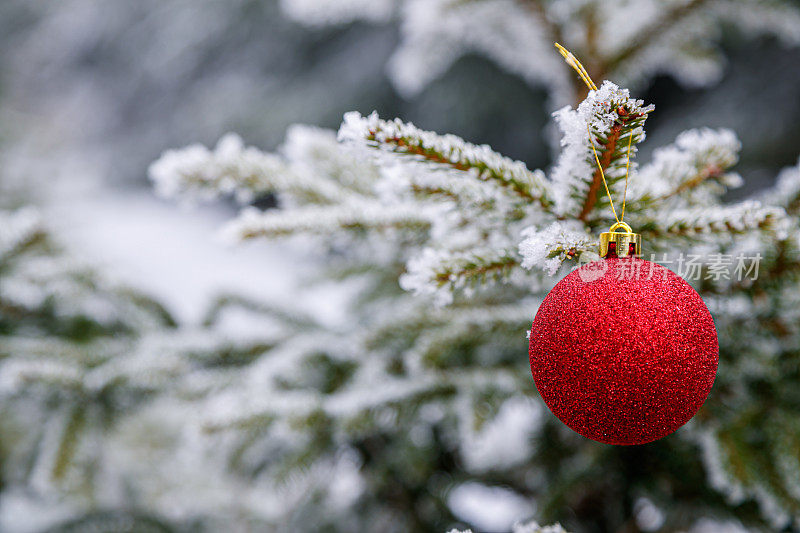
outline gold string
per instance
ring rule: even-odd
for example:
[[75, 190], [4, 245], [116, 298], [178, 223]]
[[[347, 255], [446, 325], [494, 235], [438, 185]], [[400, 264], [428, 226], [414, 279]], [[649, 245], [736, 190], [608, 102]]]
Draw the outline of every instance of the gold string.
[[628, 183], [629, 178], [630, 156], [633, 134], [632, 130], [629, 135], [629, 139], [627, 151], [626, 173], [625, 178], [625, 185], [623, 197], [622, 211], [620, 219], [621, 223], [624, 219], [626, 206], [626, 202]]
[[[627, 157], [625, 181], [621, 217], [618, 218], [613, 202], [607, 182], [594, 143], [589, 124], [587, 124], [587, 132], [589, 135], [589, 141], [593, 151], [595, 160], [605, 188], [615, 220], [619, 223], [623, 223], [625, 213], [628, 183], [629, 179], [630, 155], [633, 136], [633, 130], [629, 135], [629, 139], [627, 151]], [[586, 70], [574, 55], [558, 43], [554, 44], [566, 61], [577, 73], [590, 90], [597, 90], [597, 88]]]
[[584, 82], [591, 90], [597, 90], [596, 86], [583, 66], [574, 55], [561, 45], [558, 43], [554, 43], [556, 47], [569, 65], [573, 67]]
[[592, 148], [597, 165], [600, 172], [603, 183], [605, 187], [606, 192], [608, 196], [613, 215], [617, 222], [620, 223], [621, 221], [616, 212], [607, 182], [605, 178], [604, 172], [601, 164], [599, 160], [590, 129], [589, 125], [587, 123], [587, 132], [589, 135], [589, 141]]

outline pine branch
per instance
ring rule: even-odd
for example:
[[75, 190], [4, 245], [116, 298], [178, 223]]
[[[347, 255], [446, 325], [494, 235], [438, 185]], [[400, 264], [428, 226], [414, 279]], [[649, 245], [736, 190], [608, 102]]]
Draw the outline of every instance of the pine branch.
[[310, 329], [318, 326], [317, 322], [311, 317], [295, 309], [283, 308], [277, 305], [254, 300], [235, 294], [225, 294], [216, 298], [205, 314], [201, 324], [205, 326], [213, 326], [225, 311], [232, 308], [243, 309], [261, 315], [278, 319], [283, 323], [299, 329]]
[[514, 161], [495, 152], [485, 145], [479, 146], [468, 143], [454, 135], [441, 135], [420, 129], [396, 119], [392, 121], [381, 120], [376, 113], [364, 118], [358, 112], [347, 113], [339, 133], [339, 140], [349, 144], [375, 148], [385, 153], [409, 157], [412, 161], [425, 163], [429, 171], [438, 169], [463, 173], [494, 184], [507, 190], [519, 200], [537, 203], [546, 209], [549, 204], [544, 177], [541, 172], [531, 172], [521, 161]]
[[353, 203], [333, 206], [313, 206], [285, 211], [274, 211], [262, 212], [254, 208], [244, 209], [235, 220], [229, 223], [223, 231], [223, 235], [233, 242], [262, 237], [272, 238], [300, 234], [330, 235], [342, 230], [353, 232], [366, 231], [382, 231], [391, 229], [426, 230], [431, 226], [431, 215], [415, 205], [396, 205], [386, 206], [375, 203]]
[[[673, 144], [656, 150], [652, 162], [642, 167], [631, 184], [628, 195], [639, 210], [649, 209], [653, 203], [661, 202], [672, 199], [679, 201], [685, 205], [708, 204], [711, 196], [718, 197], [728, 188], [741, 185], [741, 178], [736, 174], [725, 172], [736, 164], [741, 146], [735, 134], [729, 130], [697, 129], [681, 133]], [[692, 197], [691, 193], [707, 193], [696, 198]]]
[[452, 302], [452, 291], [463, 288], [468, 284], [486, 283], [505, 277], [518, 266], [520, 261], [516, 252], [512, 250], [474, 250], [467, 252], [454, 252], [427, 248], [419, 255], [408, 262], [406, 274], [401, 276], [400, 283], [404, 289], [420, 294], [433, 295], [440, 306]]
[[625, 175], [627, 160], [628, 141], [631, 142], [631, 159], [635, 156], [637, 149], [636, 145], [645, 139], [643, 125], [653, 106], [644, 106], [642, 101], [631, 98], [628, 92], [607, 81], [596, 91], [592, 91], [576, 110], [566, 107], [553, 114], [564, 135], [562, 143], [565, 147], [552, 172], [552, 178], [557, 214], [564, 218], [576, 218], [588, 223], [600, 207], [605, 208], [609, 206], [602, 183], [602, 175], [596, 163], [592, 145], [594, 145], [610, 189], [614, 192], [614, 187]]
[[781, 225], [785, 219], [785, 213], [783, 209], [770, 206], [762, 206], [758, 201], [745, 201], [735, 205], [718, 207], [713, 210], [701, 207], [670, 210], [660, 215], [659, 220], [639, 225], [640, 232], [653, 240], [670, 237], [678, 237], [698, 239], [717, 238], [721, 235], [743, 234], [755, 231], [765, 231], [780, 232]]
[[222, 137], [213, 151], [201, 145], [194, 145], [178, 150], [168, 150], [149, 167], [149, 175], [155, 186], [158, 194], [167, 198], [199, 199], [205, 201], [231, 194], [235, 195], [240, 202], [245, 203], [267, 193], [276, 192], [289, 193], [307, 202], [327, 204], [340, 202], [348, 198], [348, 192], [339, 184], [329, 179], [322, 179], [319, 175], [294, 167], [289, 162], [277, 155], [263, 152], [253, 147], [245, 147], [241, 139], [232, 133]]
[[[696, 438], [703, 448], [703, 456], [712, 486], [727, 496], [729, 500], [739, 503], [749, 499], [755, 500], [772, 527], [776, 529], [787, 528], [800, 513], [800, 487], [796, 477], [800, 470], [800, 459], [797, 435], [798, 426], [796, 417], [784, 410], [771, 405], [752, 405], [745, 410], [720, 413]], [[754, 434], [762, 436], [757, 442], [751, 438]], [[771, 401], [769, 397], [761, 401]]]
[[40, 215], [34, 208], [23, 208], [12, 212], [0, 211], [0, 247], [0, 262], [5, 261], [42, 239], [45, 235]]
[[477, 258], [476, 256], [459, 258], [459, 266], [455, 268], [451, 267], [443, 270], [436, 273], [435, 280], [440, 285], [451, 283], [455, 283], [455, 279], [462, 280], [474, 280], [482, 281], [491, 276], [499, 276], [518, 265], [518, 260], [509, 254], [488, 261]]
[[635, 56], [640, 54], [659, 38], [705, 4], [707, 0], [690, 0], [686, 3], [680, 3], [674, 6], [651, 23], [640, 29], [632, 38], [628, 39], [625, 46], [603, 62], [603, 71], [600, 78], [617, 69], [624, 63], [629, 61]]
[[319, 413], [351, 433], [360, 433], [359, 426], [371, 425], [376, 413], [382, 408], [392, 407], [398, 408], [416, 405], [422, 402], [452, 397], [457, 389], [449, 381], [418, 376], [414, 378], [397, 378], [385, 380], [380, 383], [360, 383], [332, 394], [321, 394], [317, 391], [291, 389], [279, 392], [258, 390], [240, 390], [218, 399], [204, 413], [202, 425], [205, 430], [213, 432], [241, 428], [255, 425], [262, 426], [266, 421], [277, 418], [292, 421], [294, 425], [302, 427], [309, 417]]
[[596, 253], [597, 247], [596, 239], [584, 231], [576, 231], [559, 222], [555, 222], [542, 231], [532, 227], [523, 231], [522, 235], [524, 239], [519, 246], [519, 251], [523, 259], [521, 266], [527, 269], [535, 267], [541, 268], [550, 275], [554, 275], [563, 263], [568, 260], [576, 260], [582, 253], [589, 252]]
[[530, 309], [538, 305], [538, 299], [525, 299], [508, 305], [488, 304], [477, 307], [469, 304], [462, 306], [457, 304], [446, 307], [432, 309], [424, 300], [415, 298], [411, 304], [403, 307], [395, 307], [392, 314], [386, 316], [370, 327], [365, 345], [371, 349], [377, 349], [382, 345], [398, 343], [409, 346], [418, 336], [431, 329], [465, 325], [474, 330], [493, 330], [504, 328], [524, 329], [530, 319]]
[[617, 147], [617, 143], [622, 132], [622, 124], [614, 124], [602, 145], [598, 147], [598, 151], [603, 154], [601, 158], [599, 167], [593, 174], [591, 183], [582, 208], [577, 218], [585, 222], [597, 202], [601, 187], [604, 172], [608, 169]]
[[462, 212], [474, 212], [476, 209], [493, 217], [506, 217], [513, 218], [515, 214], [522, 207], [516, 202], [509, 202], [507, 195], [492, 184], [485, 181], [466, 179], [461, 175], [454, 176], [452, 172], [432, 172], [427, 169], [421, 172], [410, 168], [404, 173], [395, 173], [393, 176], [400, 191], [404, 189], [410, 190], [416, 200], [422, 202], [434, 200], [443, 200], [455, 203]]
[[[536, 522], [532, 521], [533, 522], [519, 523], [514, 524], [512, 528], [512, 533], [568, 533], [560, 524], [541, 526]], [[452, 529], [447, 533], [473, 533], [471, 529], [463, 530]]]
[[774, 186], [763, 195], [763, 201], [767, 204], [772, 204], [784, 207], [789, 215], [795, 215], [800, 214], [800, 158], [797, 165], [782, 170], [779, 175]]

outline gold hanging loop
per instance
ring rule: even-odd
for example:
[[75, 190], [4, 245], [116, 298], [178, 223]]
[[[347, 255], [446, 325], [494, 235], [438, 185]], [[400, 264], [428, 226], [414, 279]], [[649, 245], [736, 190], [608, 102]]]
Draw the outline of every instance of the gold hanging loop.
[[600, 238], [600, 257], [608, 257], [611, 247], [611, 243], [614, 243], [613, 251], [616, 256], [622, 258], [631, 255], [637, 256], [641, 254], [641, 235], [633, 232], [632, 228], [627, 223], [619, 221], [612, 225], [608, 232], [601, 233]]

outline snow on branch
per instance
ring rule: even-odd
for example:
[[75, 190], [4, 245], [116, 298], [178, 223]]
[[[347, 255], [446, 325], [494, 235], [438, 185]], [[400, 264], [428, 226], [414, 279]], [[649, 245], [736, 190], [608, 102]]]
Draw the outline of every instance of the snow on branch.
[[454, 290], [465, 287], [469, 283], [484, 283], [505, 277], [520, 263], [516, 251], [497, 249], [474, 250], [467, 252], [456, 252], [426, 248], [420, 255], [410, 260], [407, 265], [407, 271], [400, 279], [400, 284], [403, 289], [422, 295], [432, 295], [437, 305], [446, 305], [452, 302]]
[[523, 259], [521, 266], [527, 269], [540, 268], [550, 275], [554, 275], [565, 261], [575, 259], [583, 252], [596, 252], [597, 247], [596, 238], [583, 231], [572, 230], [566, 224], [555, 222], [542, 231], [532, 227], [523, 231], [524, 240], [519, 244], [519, 252]]
[[628, 142], [631, 141], [631, 159], [637, 151], [636, 145], [644, 140], [645, 136], [643, 125], [649, 113], [655, 108], [651, 105], [645, 106], [643, 101], [631, 98], [628, 91], [606, 80], [597, 91], [592, 91], [576, 110], [567, 106], [553, 114], [563, 134], [562, 144], [564, 148], [551, 174], [557, 214], [567, 217], [588, 221], [596, 209], [608, 210], [608, 200], [602, 185], [602, 176], [596, 164], [592, 143], [596, 149], [600, 162], [611, 189], [625, 176]]
[[656, 150], [652, 162], [644, 166], [632, 181], [628, 196], [631, 200], [652, 201], [684, 196], [694, 193], [702, 195], [695, 202], [702, 202], [709, 193], [718, 195], [724, 192], [726, 188], [740, 186], [742, 181], [739, 175], [725, 172], [736, 164], [741, 145], [733, 131], [726, 129], [716, 130], [706, 128], [685, 131], [678, 136], [673, 144]]
[[519, 203], [509, 197], [504, 190], [489, 182], [473, 179], [464, 179], [463, 172], [431, 171], [427, 168], [416, 169], [411, 165], [383, 167], [383, 179], [379, 192], [382, 196], [390, 198], [412, 198], [417, 201], [451, 202], [457, 205], [462, 214], [479, 212], [483, 215], [490, 215], [496, 218], [510, 213], [519, 207]]
[[282, 211], [273, 211], [263, 212], [255, 208], [244, 209], [237, 218], [228, 224], [223, 230], [223, 236], [235, 242], [260, 237], [278, 237], [301, 234], [331, 235], [343, 230], [353, 231], [366, 230], [407, 229], [418, 231], [427, 229], [431, 226], [432, 216], [417, 205], [396, 205], [388, 206], [375, 203], [351, 203], [333, 206], [311, 206]]
[[44, 234], [40, 216], [37, 210], [30, 208], [23, 208], [13, 212], [5, 211], [0, 211], [0, 261], [4, 260], [39, 237]]
[[[533, 522], [519, 523], [514, 524], [512, 528], [512, 533], [568, 533], [560, 524], [541, 526], [536, 522], [532, 521]], [[472, 533], [472, 529], [462, 530], [452, 529], [447, 533]]]
[[409, 123], [405, 123], [397, 119], [390, 121], [383, 120], [374, 112], [366, 118], [357, 112], [346, 113], [339, 134], [340, 141], [357, 146], [366, 146], [378, 149], [385, 153], [401, 156], [416, 163], [423, 163], [427, 170], [444, 170], [465, 177], [469, 176], [498, 185], [518, 200], [526, 202], [536, 202], [544, 206], [548, 205], [546, 186], [544, 176], [540, 171], [530, 171], [522, 162], [512, 160], [495, 152], [486, 145], [473, 145], [454, 135], [440, 135], [433, 132], [421, 130]]
[[752, 231], [771, 230], [780, 233], [786, 217], [784, 210], [778, 207], [764, 206], [758, 201], [749, 200], [737, 204], [726, 206], [718, 206], [713, 209], [701, 207], [678, 209], [665, 211], [659, 220], [640, 228], [641, 232], [649, 234], [655, 237], [696, 237], [701, 238], [706, 236], [718, 238], [722, 234], [744, 234]]
[[295, 21], [308, 26], [338, 25], [358, 20], [363, 20], [371, 22], [386, 22], [394, 12], [395, 0], [333, 0], [329, 1], [311, 0], [280, 0], [280, 7], [288, 17]]
[[486, 304], [478, 307], [462, 306], [454, 306], [432, 309], [426, 301], [416, 298], [405, 301], [405, 306], [396, 305], [392, 308], [392, 312], [380, 315], [376, 322], [372, 324], [367, 335], [366, 345], [373, 347], [379, 345], [381, 341], [394, 336], [401, 332], [407, 335], [419, 335], [418, 343], [423, 342], [427, 331], [436, 330], [439, 337], [456, 338], [465, 329], [471, 332], [496, 330], [502, 328], [519, 328], [524, 329], [530, 319], [531, 309], [537, 307], [542, 300], [538, 298], [522, 298], [511, 304]]
[[800, 43], [800, 7], [796, 3], [773, 0], [764, 1], [754, 0], [728, 0], [712, 6], [722, 20], [737, 26], [742, 30], [753, 35], [775, 35], [786, 47]]
[[778, 205], [784, 207], [789, 214], [797, 215], [800, 210], [800, 158], [797, 165], [783, 169], [778, 176], [775, 186], [764, 195], [764, 199], [765, 203]]
[[[309, 181], [309, 186], [318, 186], [321, 181], [324, 188], [330, 181], [353, 192], [373, 196], [376, 182], [380, 179], [380, 169], [370, 161], [357, 157], [349, 150], [343, 150], [337, 139], [337, 131], [308, 125], [295, 124], [288, 128], [284, 144], [280, 147], [279, 152], [291, 166], [293, 172]], [[340, 201], [343, 197], [337, 192], [332, 190], [332, 194], [329, 199], [332, 202]]]
[[567, 533], [565, 529], [558, 523], [552, 525], [540, 526], [537, 522], [533, 521], [531, 522], [515, 524], [512, 529], [512, 533]]
[[220, 196], [234, 194], [240, 202], [245, 203], [260, 195], [275, 191], [288, 192], [297, 196], [323, 203], [329, 203], [341, 200], [345, 196], [342, 188], [330, 180], [321, 179], [312, 173], [298, 173], [280, 156], [263, 152], [255, 147], [245, 147], [241, 138], [234, 134], [228, 134], [222, 137], [213, 151], [199, 144], [189, 146], [179, 150], [168, 150], [149, 167], [149, 176], [155, 185], [157, 193], [166, 198], [178, 197], [203, 200], [210, 200]]
[[281, 390], [277, 391], [250, 383], [243, 384], [239, 389], [227, 391], [224, 395], [211, 398], [202, 414], [204, 430], [221, 431], [244, 427], [249, 424], [258, 423], [278, 417], [290, 420], [296, 425], [316, 413], [344, 425], [353, 420], [360, 419], [361, 425], [382, 408], [400, 408], [425, 400], [451, 397], [457, 388], [446, 380], [441, 380], [430, 377], [421, 378], [387, 379], [377, 383], [363, 375], [360, 381], [357, 376], [350, 387], [332, 394], [322, 395], [313, 390]]
[[78, 389], [81, 383], [81, 371], [80, 366], [72, 362], [45, 360], [27, 360], [11, 359], [0, 365], [0, 398], [6, 398], [18, 393], [34, 382], [46, 385], [53, 388], [67, 388]]
[[405, 96], [414, 96], [432, 81], [442, 75], [461, 55], [478, 52], [485, 55], [508, 71], [520, 76], [532, 85], [546, 84], [560, 103], [571, 96], [566, 71], [557, 56], [552, 53], [552, 36], [550, 18], [539, 9], [539, 2], [512, 0], [457, 1], [451, 0], [407, 0], [400, 12], [403, 19], [401, 27], [402, 42], [388, 64], [389, 74], [399, 92]]
[[405, 96], [414, 96], [443, 74], [463, 55], [478, 53], [534, 86], [546, 86], [553, 99], [561, 102], [572, 97], [582, 89], [581, 83], [552, 52], [552, 41], [558, 41], [579, 50], [594, 75], [602, 73], [608, 78], [639, 86], [655, 75], [669, 74], [686, 86], [697, 87], [717, 81], [723, 72], [724, 57], [716, 43], [721, 35], [719, 27], [737, 28], [747, 35], [774, 35], [789, 47], [800, 43], [800, 10], [794, 2], [775, 0], [702, 0], [619, 2], [582, 1], [556, 2], [532, 0], [280, 0], [284, 12], [298, 22], [309, 25], [338, 24], [358, 20], [382, 22], [393, 16], [401, 21], [401, 42], [388, 64], [389, 75], [397, 90]]

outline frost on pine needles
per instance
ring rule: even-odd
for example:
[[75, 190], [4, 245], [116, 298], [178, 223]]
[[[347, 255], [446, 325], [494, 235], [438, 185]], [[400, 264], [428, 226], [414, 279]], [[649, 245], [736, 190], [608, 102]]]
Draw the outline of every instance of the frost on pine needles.
[[[741, 185], [741, 178], [736, 174], [726, 172], [737, 163], [741, 144], [733, 131], [725, 129], [714, 130], [706, 128], [683, 132], [678, 136], [673, 144], [659, 149], [654, 153], [653, 161], [643, 167], [632, 182], [629, 191], [629, 196], [632, 201], [643, 200], [648, 196], [652, 200], [667, 199], [685, 202], [687, 194], [720, 194], [727, 188], [732, 188]], [[706, 197], [698, 197], [694, 201], [701, 202]]]
[[281, 212], [262, 212], [254, 208], [244, 209], [236, 220], [230, 223], [223, 232], [223, 237], [232, 242], [261, 237], [278, 237], [296, 234], [334, 234], [341, 231], [357, 231], [398, 229], [425, 230], [431, 226], [431, 217], [416, 206], [408, 205], [383, 206], [376, 203], [346, 204], [339, 206], [318, 206], [299, 208], [287, 213]]
[[29, 207], [9, 212], [0, 210], [0, 225], [3, 229], [0, 232], [0, 261], [1, 261], [43, 234], [43, 228], [40, 214], [36, 209]]
[[655, 108], [651, 105], [644, 105], [643, 101], [631, 98], [628, 91], [606, 80], [597, 91], [591, 91], [586, 99], [575, 109], [566, 107], [554, 113], [555, 120], [564, 135], [561, 142], [563, 149], [551, 174], [557, 213], [569, 218], [589, 219], [596, 204], [608, 206], [592, 146], [596, 149], [605, 176], [612, 191], [617, 192], [616, 185], [625, 177], [628, 144], [631, 140], [631, 158], [635, 157], [637, 145], [645, 139], [643, 126], [648, 114]]
[[796, 165], [782, 170], [777, 179], [775, 187], [766, 194], [764, 200], [765, 202], [772, 203], [785, 207], [788, 212], [792, 214], [797, 214], [800, 209], [800, 159]]
[[528, 170], [524, 163], [512, 160], [497, 153], [486, 145], [473, 145], [454, 135], [441, 135], [420, 129], [396, 119], [391, 121], [381, 120], [375, 112], [365, 118], [355, 111], [345, 115], [343, 124], [339, 131], [339, 140], [350, 145], [373, 147], [383, 152], [403, 157], [420, 164], [420, 171], [438, 171], [447, 170], [464, 179], [475, 178], [492, 183], [506, 190], [508, 194], [520, 200], [547, 204], [544, 176], [541, 172]]
[[316, 0], [280, 0], [280, 5], [287, 16], [300, 23], [311, 26], [316, 26], [347, 23], [356, 20], [363, 20], [373, 22], [386, 22], [392, 15], [395, 5], [395, 0], [338, 0], [329, 2]]
[[521, 233], [524, 239], [519, 246], [520, 255], [523, 259], [521, 264], [523, 268], [530, 269], [535, 267], [540, 268], [551, 276], [555, 274], [564, 261], [577, 258], [582, 252], [595, 251], [597, 247], [596, 239], [592, 236], [583, 231], [576, 231], [568, 228], [565, 224], [558, 222], [553, 222], [550, 226], [540, 231], [534, 228], [528, 228]]
[[[270, 154], [253, 147], [246, 147], [241, 138], [234, 134], [228, 134], [221, 138], [213, 151], [201, 145], [194, 145], [178, 150], [169, 150], [150, 166], [149, 175], [155, 186], [157, 193], [164, 197], [195, 201], [208, 201], [221, 196], [233, 195], [243, 204], [268, 193], [279, 192], [291, 198], [299, 198], [322, 202], [334, 202], [343, 200], [347, 193], [341, 186], [330, 180], [319, 179], [313, 168], [299, 162], [293, 167], [291, 160], [278, 154]], [[295, 144], [310, 144], [302, 152], [309, 155], [309, 161], [314, 162], [312, 147], [320, 142], [331, 144], [326, 132], [312, 128], [295, 127], [291, 130], [284, 150], [291, 152]]]
[[785, 213], [783, 209], [771, 206], [763, 206], [759, 201], [748, 200], [737, 204], [718, 207], [710, 210], [702, 207], [682, 208], [663, 213], [663, 219], [653, 224], [652, 232], [659, 236], [709, 237], [716, 234], [717, 238], [767, 230], [775, 230], [785, 218]]
[[229, 134], [221, 138], [214, 150], [210, 150], [201, 145], [194, 145], [178, 150], [171, 150], [164, 153], [161, 158], [151, 165], [149, 172], [158, 193], [165, 198], [185, 197], [197, 197], [204, 200], [213, 199], [216, 195], [238, 193], [242, 201], [252, 200], [254, 194], [266, 192], [272, 188], [268, 176], [280, 174], [283, 166], [278, 158], [253, 148], [245, 148], [242, 139], [234, 134]]
[[464, 252], [457, 252], [427, 248], [419, 255], [410, 259], [407, 265], [407, 272], [400, 277], [400, 287], [420, 295], [433, 295], [436, 303], [442, 306], [453, 302], [453, 291], [466, 288], [471, 284], [479, 283], [501, 278], [517, 266], [518, 260], [515, 253], [487, 249]]

